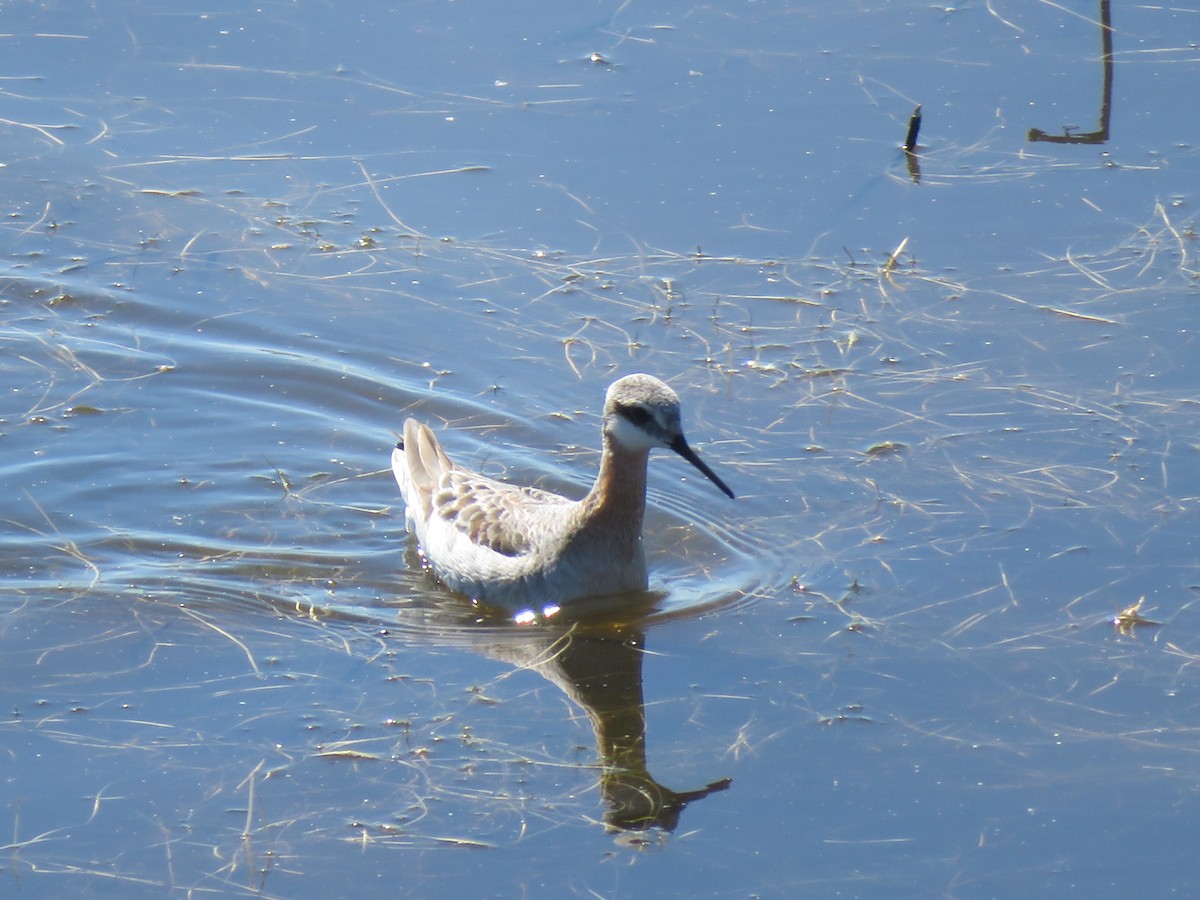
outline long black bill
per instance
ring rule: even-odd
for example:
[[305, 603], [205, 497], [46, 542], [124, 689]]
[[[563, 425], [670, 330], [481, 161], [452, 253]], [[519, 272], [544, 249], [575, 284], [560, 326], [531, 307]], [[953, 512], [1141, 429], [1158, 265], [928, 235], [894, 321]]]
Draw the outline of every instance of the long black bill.
[[683, 435], [679, 435], [670, 443], [670, 448], [681, 456], [699, 470], [723, 492], [730, 498], [734, 499], [735, 495], [729, 488], [698, 456], [687, 443]]

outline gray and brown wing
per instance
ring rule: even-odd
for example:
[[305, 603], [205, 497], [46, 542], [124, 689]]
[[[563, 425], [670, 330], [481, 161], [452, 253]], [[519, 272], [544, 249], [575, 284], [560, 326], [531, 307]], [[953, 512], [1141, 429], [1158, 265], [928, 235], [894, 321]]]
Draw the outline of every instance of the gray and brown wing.
[[534, 488], [509, 485], [460, 469], [455, 469], [445, 475], [432, 497], [433, 508], [437, 515], [451, 523], [474, 543], [506, 556], [519, 556], [529, 552], [534, 546], [539, 507], [543, 513], [549, 505], [570, 504], [568, 500], [558, 495]]

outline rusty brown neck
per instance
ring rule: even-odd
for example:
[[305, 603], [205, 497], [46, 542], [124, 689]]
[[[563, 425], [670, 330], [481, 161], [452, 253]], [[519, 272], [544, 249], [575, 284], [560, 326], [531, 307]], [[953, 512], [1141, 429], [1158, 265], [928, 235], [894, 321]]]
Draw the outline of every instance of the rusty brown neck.
[[595, 484], [583, 502], [590, 521], [598, 527], [606, 530], [619, 540], [637, 540], [641, 534], [645, 508], [648, 451], [630, 451], [616, 445], [605, 435], [601, 467]]

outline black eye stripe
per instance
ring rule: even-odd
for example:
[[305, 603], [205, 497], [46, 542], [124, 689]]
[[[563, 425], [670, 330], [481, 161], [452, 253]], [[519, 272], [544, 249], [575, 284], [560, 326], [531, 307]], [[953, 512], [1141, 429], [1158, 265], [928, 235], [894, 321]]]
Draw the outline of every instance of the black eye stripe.
[[644, 407], [638, 406], [619, 406], [617, 412], [634, 425], [643, 426], [650, 424], [652, 420], [652, 416]]

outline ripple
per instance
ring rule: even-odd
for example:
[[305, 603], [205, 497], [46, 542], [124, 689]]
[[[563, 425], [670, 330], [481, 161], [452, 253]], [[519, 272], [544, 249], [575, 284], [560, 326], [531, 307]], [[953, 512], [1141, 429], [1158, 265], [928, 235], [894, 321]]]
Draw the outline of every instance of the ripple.
[[[185, 299], [164, 279], [151, 291], [145, 277], [138, 292], [21, 277], [8, 281], [9, 297], [23, 295], [22, 316], [9, 316], [2, 336], [24, 368], [9, 380], [30, 395], [25, 406], [57, 427], [8, 433], [9, 453], [0, 476], [28, 490], [28, 501], [15, 510], [14, 568], [22, 570], [22, 592], [65, 581], [81, 591], [149, 592], [236, 618], [246, 607], [363, 623], [447, 642], [487, 628], [511, 628], [512, 615], [483, 609], [449, 592], [421, 571], [401, 519], [401, 501], [385, 466], [393, 434], [409, 410], [434, 423], [447, 422], [450, 455], [471, 468], [574, 496], [583, 495], [598, 462], [599, 409], [605, 380], [547, 385], [509, 381], [506, 390], [473, 395], [462, 387], [438, 391], [427, 368], [395, 358], [387, 341], [363, 340], [360, 318], [328, 320], [320, 302], [280, 320], [240, 293], [235, 273], [189, 264], [205, 290]], [[763, 531], [745, 526], [754, 504], [728, 501], [666, 454], [652, 463], [645, 538], [652, 585], [644, 595], [573, 602], [555, 622], [641, 626], [742, 605], [779, 586], [782, 568]], [[708, 428], [696, 426], [702, 447]]]
[[669, 509], [653, 506], [647, 512], [647, 550], [651, 572], [649, 592], [575, 600], [547, 615], [527, 616], [473, 602], [468, 598], [450, 591], [421, 569], [410, 538], [404, 537], [409, 552], [403, 555], [409, 566], [402, 595], [344, 602], [332, 597], [321, 613], [374, 622], [439, 643], [474, 645], [480, 639], [479, 630], [506, 630], [521, 624], [581, 625], [590, 629], [645, 628], [665, 621], [699, 616], [748, 604], [783, 585], [780, 566], [771, 564], [764, 541], [736, 532], [734, 526], [702, 518], [688, 520]]

